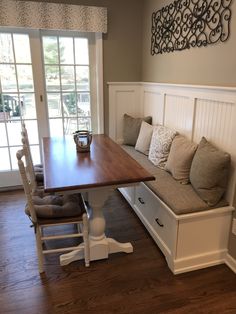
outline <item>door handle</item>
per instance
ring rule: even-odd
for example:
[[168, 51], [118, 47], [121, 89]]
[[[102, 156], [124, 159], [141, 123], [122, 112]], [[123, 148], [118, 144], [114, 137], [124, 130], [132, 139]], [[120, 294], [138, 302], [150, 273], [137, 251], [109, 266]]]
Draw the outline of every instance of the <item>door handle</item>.
[[164, 227], [164, 223], [163, 225], [159, 220], [159, 218], [156, 218], [155, 220], [160, 227]]
[[141, 204], [145, 204], [144, 200], [140, 197], [138, 199]]

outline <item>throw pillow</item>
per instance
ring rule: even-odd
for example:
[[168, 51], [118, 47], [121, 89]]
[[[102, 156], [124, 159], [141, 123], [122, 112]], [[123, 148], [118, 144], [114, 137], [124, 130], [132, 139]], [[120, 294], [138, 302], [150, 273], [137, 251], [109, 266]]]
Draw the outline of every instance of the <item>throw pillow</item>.
[[215, 206], [219, 201], [222, 197], [226, 189], [230, 167], [230, 155], [218, 149], [209, 142], [203, 137], [201, 140], [192, 162], [190, 173], [190, 180], [193, 187], [197, 193], [207, 204], [211, 206]]
[[176, 131], [172, 130], [167, 127], [163, 126], [155, 126], [153, 130], [149, 153], [148, 157], [151, 162], [155, 165], [163, 169], [164, 169], [169, 153], [172, 141], [177, 133]]
[[128, 145], [135, 146], [139, 133], [142, 121], [144, 121], [150, 124], [152, 123], [152, 117], [138, 118], [134, 118], [126, 114], [124, 115], [123, 134], [123, 144]]
[[137, 141], [134, 149], [148, 156], [150, 145], [152, 135], [153, 131], [153, 126], [143, 121], [142, 122], [140, 130]]
[[165, 168], [165, 170], [166, 170], [172, 174], [173, 178], [183, 184], [187, 184], [189, 181], [189, 177], [192, 160], [196, 151], [197, 147], [197, 145], [188, 140], [188, 139], [181, 135], [177, 135], [173, 140], [170, 150], [170, 151]]

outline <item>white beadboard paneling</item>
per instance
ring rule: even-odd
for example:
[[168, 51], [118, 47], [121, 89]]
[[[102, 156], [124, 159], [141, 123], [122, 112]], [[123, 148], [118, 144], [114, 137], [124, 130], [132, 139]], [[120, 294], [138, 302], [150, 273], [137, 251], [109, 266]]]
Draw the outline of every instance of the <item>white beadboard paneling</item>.
[[170, 95], [166, 94], [165, 99], [164, 121], [164, 125], [168, 127], [176, 130], [180, 133], [191, 139], [192, 133], [192, 129], [194, 109], [194, 103], [191, 98], [183, 96], [175, 95]]
[[195, 121], [193, 135], [193, 140], [198, 143], [204, 135], [207, 139], [220, 148], [226, 151], [230, 151], [232, 149], [233, 129], [233, 121], [235, 106], [235, 104], [226, 102], [212, 101], [214, 100], [197, 99], [196, 102], [195, 117]]
[[143, 116], [152, 116], [152, 124], [154, 125], [159, 124], [163, 125], [164, 107], [164, 95], [157, 91], [153, 90], [144, 89], [143, 92]]
[[231, 154], [231, 168], [229, 182], [229, 186], [225, 197], [232, 205], [235, 191], [235, 143], [235, 118], [236, 104], [229, 102], [217, 101], [206, 99], [196, 99], [195, 117], [194, 122], [193, 137], [193, 141], [197, 143], [201, 140], [202, 136], [203, 136], [213, 144], [217, 146], [218, 148], [227, 152]]
[[123, 136], [123, 117], [125, 113], [126, 113], [134, 117], [142, 116], [141, 112], [140, 103], [141, 103], [140, 96], [140, 89], [135, 86], [110, 86], [109, 93], [109, 100], [110, 104], [109, 111], [109, 133], [110, 137], [118, 142], [122, 142]]

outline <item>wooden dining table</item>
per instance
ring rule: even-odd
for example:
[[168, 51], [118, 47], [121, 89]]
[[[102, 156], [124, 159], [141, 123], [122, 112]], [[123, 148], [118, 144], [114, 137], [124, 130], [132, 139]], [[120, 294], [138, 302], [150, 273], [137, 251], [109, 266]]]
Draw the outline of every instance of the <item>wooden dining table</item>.
[[[105, 232], [105, 220], [102, 209], [104, 204], [112, 190], [125, 186], [137, 184], [140, 182], [154, 180], [155, 178], [151, 175], [138, 163], [131, 157], [115, 142], [105, 135], [93, 135], [92, 143], [90, 148], [90, 152], [77, 152], [75, 144], [72, 137], [48, 138], [43, 138], [44, 187], [45, 192], [62, 193], [70, 193], [79, 192], [84, 193], [87, 197], [89, 205], [92, 211], [89, 220], [89, 235], [90, 257], [91, 261], [107, 258], [110, 253], [123, 252], [130, 253], [134, 251], [131, 243], [121, 243], [111, 238], [106, 237]], [[84, 257], [84, 247], [83, 243], [78, 246], [78, 249], [60, 256], [60, 265], [66, 265], [73, 261], [83, 259]]]

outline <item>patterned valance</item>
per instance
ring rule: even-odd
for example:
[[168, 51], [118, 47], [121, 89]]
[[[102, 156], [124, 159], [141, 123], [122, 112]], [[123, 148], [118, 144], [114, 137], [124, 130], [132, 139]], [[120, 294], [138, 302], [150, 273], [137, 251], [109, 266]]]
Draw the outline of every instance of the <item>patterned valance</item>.
[[107, 33], [107, 9], [102, 7], [97, 7], [65, 4], [41, 2], [6, 0], [0, 0], [0, 26], [17, 27], [21, 27], [37, 29], [69, 30], [77, 30], [83, 32], [98, 32]]

